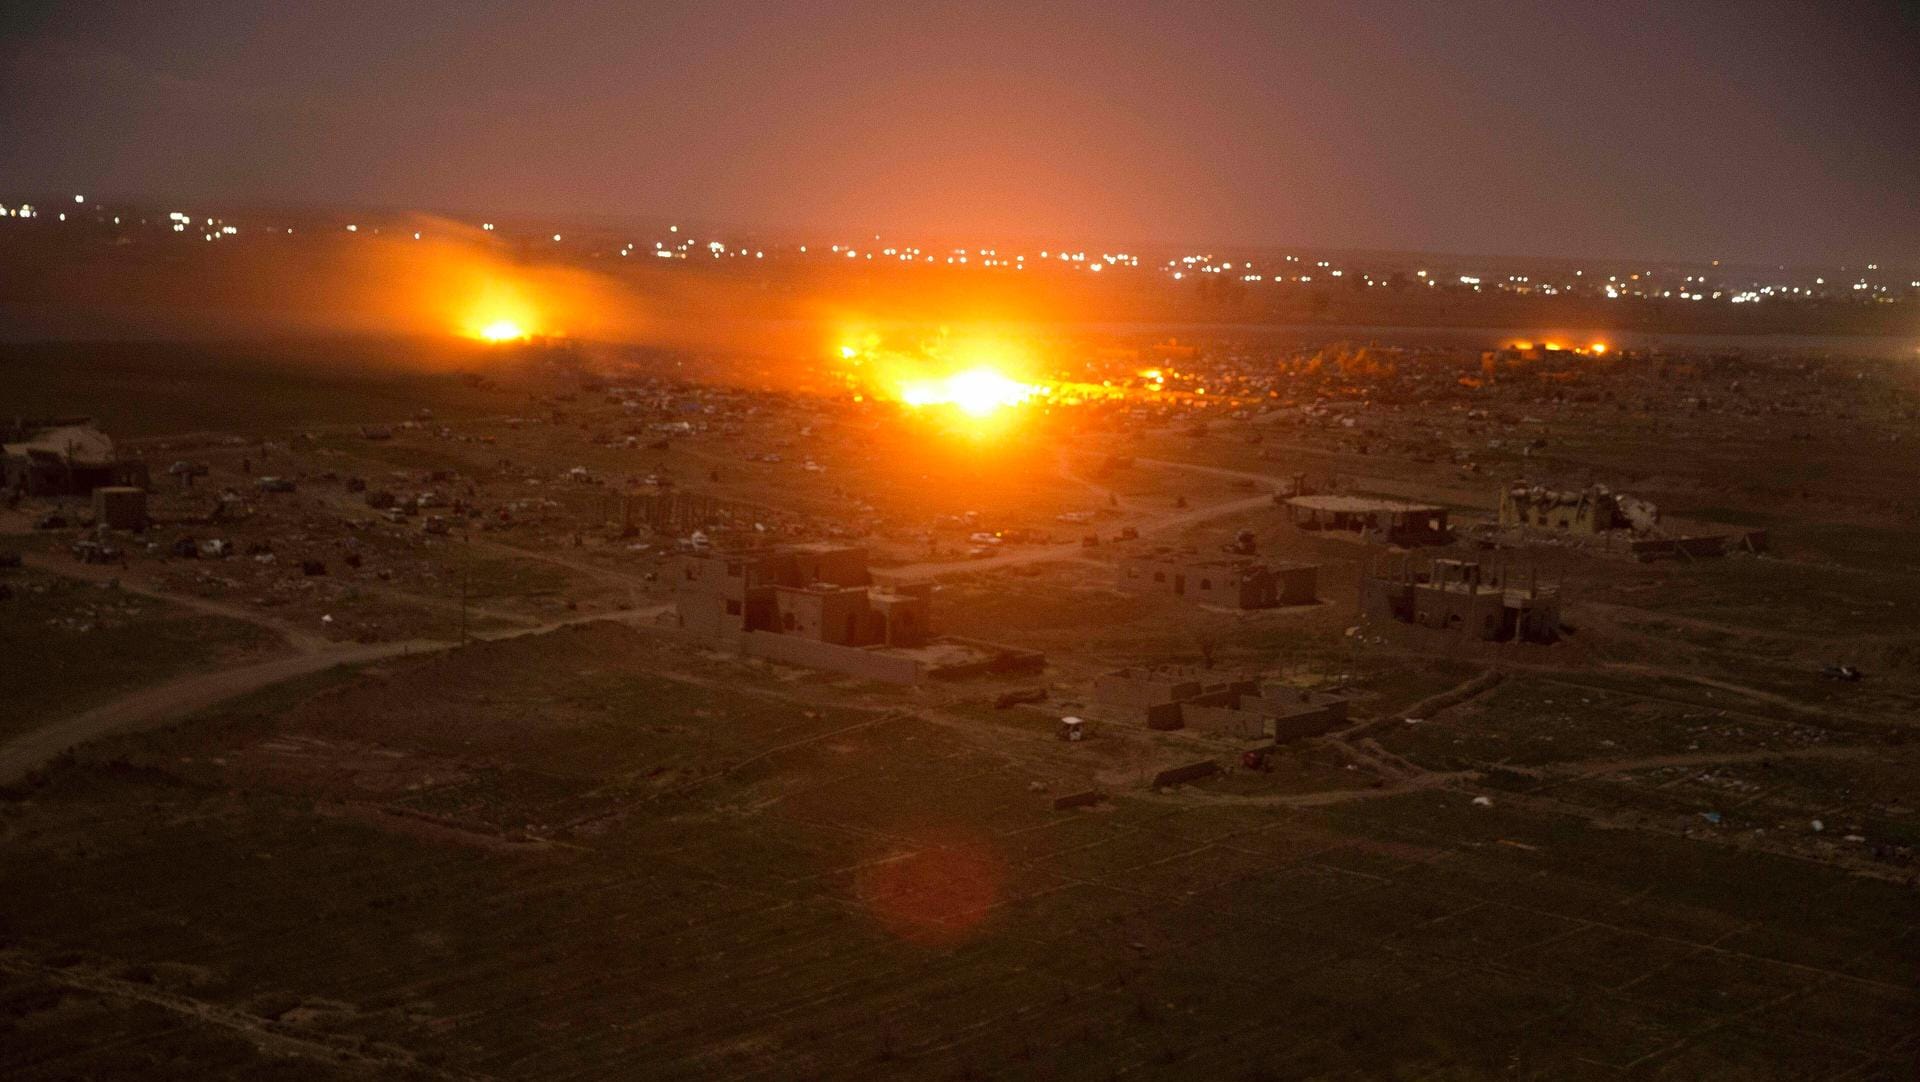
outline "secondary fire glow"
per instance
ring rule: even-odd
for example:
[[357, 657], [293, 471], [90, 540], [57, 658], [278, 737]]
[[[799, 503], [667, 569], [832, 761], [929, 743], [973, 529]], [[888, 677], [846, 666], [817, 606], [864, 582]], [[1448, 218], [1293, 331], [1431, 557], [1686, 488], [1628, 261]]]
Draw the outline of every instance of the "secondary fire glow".
[[1549, 353], [1566, 352], [1581, 355], [1602, 356], [1608, 353], [1611, 348], [1605, 341], [1595, 341], [1584, 347], [1576, 345], [1569, 345], [1557, 340], [1532, 341], [1528, 340], [1514, 340], [1507, 348], [1524, 353], [1536, 350]]

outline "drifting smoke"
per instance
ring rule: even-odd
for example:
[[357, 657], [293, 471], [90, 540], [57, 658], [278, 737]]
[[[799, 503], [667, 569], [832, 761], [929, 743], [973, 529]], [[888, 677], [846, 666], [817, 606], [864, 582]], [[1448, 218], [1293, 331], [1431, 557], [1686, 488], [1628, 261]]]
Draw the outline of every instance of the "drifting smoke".
[[802, 302], [771, 299], [763, 286], [715, 273], [622, 264], [611, 272], [590, 269], [543, 254], [518, 254], [509, 243], [456, 223], [424, 217], [379, 232], [246, 236], [201, 247], [17, 252], [0, 271], [0, 294], [13, 338], [32, 337], [44, 327], [63, 337], [239, 338], [288, 335], [493, 340], [541, 337], [743, 355], [813, 355], [822, 336]]

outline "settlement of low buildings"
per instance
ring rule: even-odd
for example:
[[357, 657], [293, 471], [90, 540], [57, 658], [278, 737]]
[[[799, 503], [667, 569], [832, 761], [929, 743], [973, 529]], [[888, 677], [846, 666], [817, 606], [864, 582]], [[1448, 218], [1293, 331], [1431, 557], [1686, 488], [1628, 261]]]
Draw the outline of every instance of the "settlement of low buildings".
[[1103, 674], [1094, 680], [1094, 701], [1107, 716], [1161, 730], [1192, 728], [1217, 735], [1282, 742], [1323, 734], [1346, 722], [1348, 705], [1343, 697], [1183, 666], [1127, 667]]
[[1160, 548], [1148, 553], [1123, 556], [1118, 563], [1118, 587], [1124, 591], [1143, 594], [1166, 594], [1204, 604], [1212, 604], [1241, 609], [1257, 609], [1312, 604], [1316, 599], [1318, 567], [1307, 564], [1271, 564], [1244, 557], [1209, 557], [1190, 550]]
[[1337, 494], [1293, 496], [1285, 500], [1291, 523], [1303, 530], [1349, 532], [1371, 541], [1409, 546], [1446, 544], [1453, 539], [1448, 524], [1448, 510], [1442, 506], [1377, 497]]
[[1552, 642], [1558, 637], [1561, 624], [1560, 592], [1557, 586], [1541, 586], [1530, 572], [1527, 583], [1517, 587], [1486, 574], [1478, 562], [1438, 558], [1426, 571], [1417, 571], [1408, 563], [1396, 573], [1369, 573], [1361, 583], [1361, 615], [1367, 620], [1390, 620], [1431, 628], [1454, 631], [1486, 641]]

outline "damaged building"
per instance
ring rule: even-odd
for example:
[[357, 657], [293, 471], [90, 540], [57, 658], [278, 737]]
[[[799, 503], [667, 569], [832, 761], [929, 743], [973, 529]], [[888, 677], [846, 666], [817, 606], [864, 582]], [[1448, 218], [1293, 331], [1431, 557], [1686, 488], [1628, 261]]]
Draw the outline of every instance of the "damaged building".
[[1123, 556], [1117, 564], [1117, 586], [1128, 593], [1170, 595], [1201, 603], [1243, 609], [1259, 609], [1316, 602], [1318, 566], [1306, 564], [1270, 564], [1244, 557], [1207, 557], [1191, 550], [1160, 548], [1148, 553]]
[[837, 645], [920, 645], [929, 633], [932, 586], [924, 584], [873, 588], [865, 549], [822, 544], [800, 545], [727, 553], [698, 553], [681, 556], [673, 577], [680, 626], [705, 637], [724, 638], [756, 631], [774, 632]]
[[0, 423], [0, 490], [31, 497], [87, 495], [97, 488], [111, 486], [147, 488], [148, 476], [144, 462], [120, 457], [112, 439], [85, 416], [41, 419], [20, 418]]
[[913, 683], [930, 676], [944, 678], [1038, 668], [1045, 660], [1036, 652], [953, 637], [932, 637], [932, 584], [874, 585], [863, 548], [817, 543], [730, 552], [696, 552], [680, 555], [670, 572], [675, 591], [675, 625], [698, 638], [732, 644], [749, 655], [894, 683]]
[[1107, 716], [1161, 730], [1191, 728], [1217, 735], [1247, 739], [1270, 739], [1277, 743], [1320, 735], [1346, 723], [1347, 701], [1338, 696], [1182, 666], [1125, 667], [1096, 677], [1093, 692], [1095, 702]]
[[1504, 581], [1504, 575], [1486, 573], [1478, 562], [1437, 558], [1425, 571], [1416, 571], [1408, 562], [1395, 574], [1369, 573], [1361, 583], [1361, 613], [1368, 620], [1389, 620], [1442, 630], [1453, 630], [1488, 642], [1552, 642], [1558, 638], [1561, 626], [1560, 592], [1557, 586], [1542, 586], [1531, 572], [1525, 585], [1516, 586]]
[[1603, 485], [1592, 485], [1580, 490], [1557, 490], [1516, 480], [1500, 492], [1499, 525], [1503, 528], [1529, 528], [1592, 535], [1612, 530], [1629, 530], [1642, 534], [1652, 532], [1659, 523], [1659, 510], [1647, 501], [1614, 493]]
[[1757, 554], [1766, 550], [1768, 539], [1765, 531], [1694, 522], [1663, 523], [1659, 508], [1646, 500], [1613, 492], [1602, 484], [1579, 490], [1556, 490], [1518, 480], [1501, 490], [1498, 523], [1503, 530], [1550, 531], [1598, 551], [1629, 556], [1644, 562], [1663, 558], [1690, 559], [1721, 556], [1738, 549]]
[[1370, 496], [1331, 494], [1296, 496], [1285, 500], [1290, 523], [1302, 530], [1352, 533], [1370, 541], [1407, 546], [1447, 544], [1452, 540], [1447, 508], [1437, 505]]

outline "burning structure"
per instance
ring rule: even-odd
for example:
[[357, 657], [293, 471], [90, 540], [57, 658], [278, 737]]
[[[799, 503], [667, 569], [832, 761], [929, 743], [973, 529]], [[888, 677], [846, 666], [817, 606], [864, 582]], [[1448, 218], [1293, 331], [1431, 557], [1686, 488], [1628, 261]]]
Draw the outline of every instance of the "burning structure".
[[1186, 667], [1166, 666], [1122, 668], [1097, 677], [1093, 697], [1105, 713], [1163, 731], [1191, 727], [1218, 735], [1280, 742], [1323, 734], [1346, 722], [1347, 701], [1337, 696]]
[[0, 489], [26, 496], [85, 495], [103, 486], [147, 487], [148, 478], [145, 463], [119, 457], [112, 439], [99, 429], [88, 416], [42, 419], [21, 418], [0, 425]]
[[1451, 541], [1447, 509], [1438, 505], [1417, 503], [1385, 498], [1351, 495], [1306, 495], [1285, 499], [1290, 522], [1302, 530], [1351, 532], [1367, 540], [1407, 546], [1445, 544]]
[[1454, 630], [1488, 642], [1552, 642], [1560, 632], [1560, 593], [1557, 586], [1540, 586], [1531, 575], [1525, 587], [1513, 588], [1499, 577], [1486, 575], [1478, 562], [1437, 558], [1426, 571], [1415, 572], [1410, 563], [1402, 566], [1398, 575], [1370, 573], [1362, 580], [1360, 601], [1363, 618], [1395, 621], [1444, 630]]
[[736, 645], [744, 654], [892, 683], [914, 684], [927, 677], [947, 678], [1039, 668], [1045, 660], [1039, 653], [969, 639], [931, 637], [931, 584], [873, 585], [865, 549], [831, 544], [795, 544], [781, 547], [730, 552], [696, 552], [680, 556], [671, 572], [676, 593], [675, 625], [699, 638]]
[[1121, 557], [1118, 566], [1118, 587], [1130, 593], [1163, 593], [1205, 604], [1217, 604], [1240, 609], [1258, 609], [1315, 603], [1318, 567], [1307, 564], [1269, 564], [1243, 557], [1204, 557], [1191, 550], [1159, 548], [1149, 553]]

